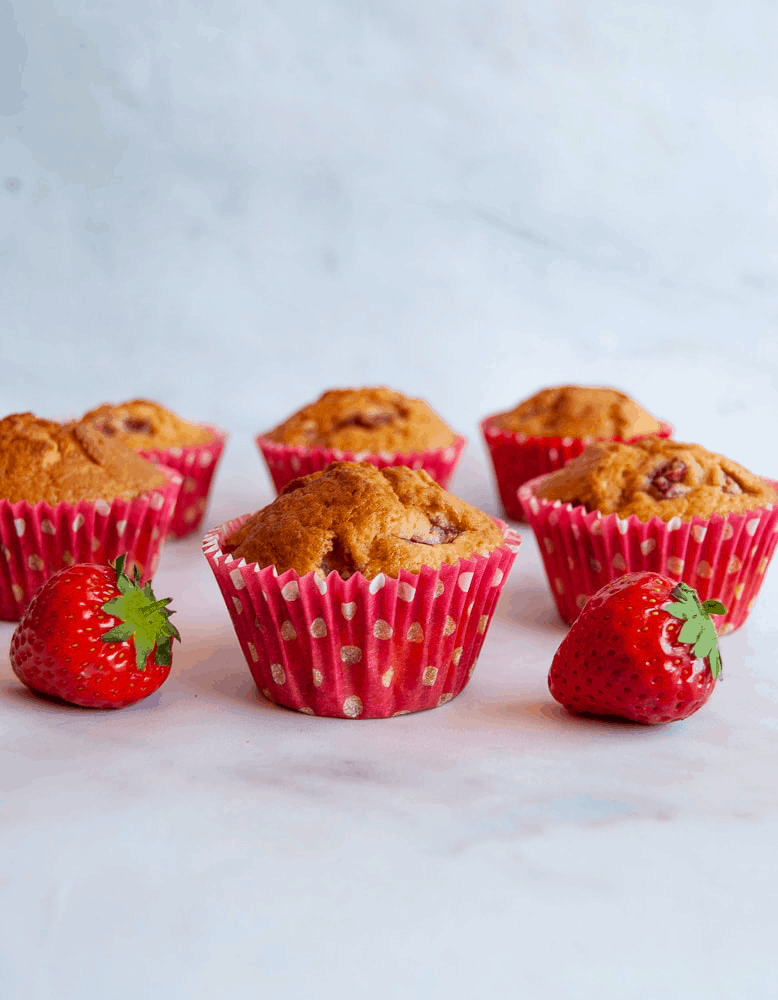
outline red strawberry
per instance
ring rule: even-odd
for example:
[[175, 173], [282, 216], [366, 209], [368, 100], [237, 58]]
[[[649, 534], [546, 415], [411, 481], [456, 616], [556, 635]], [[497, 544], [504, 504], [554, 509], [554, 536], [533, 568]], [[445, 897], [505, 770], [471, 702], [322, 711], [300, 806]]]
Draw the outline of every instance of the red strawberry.
[[696, 712], [709, 699], [722, 668], [711, 614], [724, 614], [727, 610], [716, 599], [701, 603], [694, 589], [683, 583], [678, 583], [653, 572], [629, 573], [607, 584], [589, 599], [554, 656], [548, 679], [551, 695], [568, 709], [580, 713], [614, 716], [651, 725], [682, 719]]
[[137, 570], [133, 581], [124, 574], [125, 556], [121, 555], [114, 567], [92, 564], [77, 564], [58, 571], [36, 592], [13, 635], [10, 650], [11, 665], [18, 678], [34, 691], [87, 707], [118, 708], [137, 702], [156, 691], [168, 676], [172, 659], [172, 638], [180, 639], [179, 633], [169, 621], [168, 599], [156, 601], [149, 582], [141, 589]]

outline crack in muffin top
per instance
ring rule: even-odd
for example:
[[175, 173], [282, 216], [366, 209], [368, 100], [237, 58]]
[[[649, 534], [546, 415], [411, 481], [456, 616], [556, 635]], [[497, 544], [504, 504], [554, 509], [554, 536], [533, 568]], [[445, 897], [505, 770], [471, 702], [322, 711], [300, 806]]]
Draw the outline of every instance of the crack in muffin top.
[[370, 580], [380, 572], [395, 578], [402, 568], [417, 574], [423, 566], [439, 567], [479, 553], [484, 555], [503, 544], [503, 534], [488, 515], [442, 489], [425, 471], [399, 466], [379, 470], [368, 463], [335, 462], [322, 471], [291, 481], [271, 504], [256, 513], [225, 541], [225, 547], [233, 556], [264, 567], [274, 565], [280, 574], [292, 568], [301, 576], [312, 571], [323, 577], [334, 571], [346, 580], [357, 571]]
[[543, 389], [511, 410], [498, 414], [490, 420], [491, 426], [539, 437], [558, 436], [604, 438], [619, 437], [626, 438], [659, 433], [661, 423], [630, 397], [621, 391], [606, 387], [589, 387], [568, 385]]
[[713, 514], [741, 513], [776, 502], [776, 492], [765, 480], [724, 456], [708, 451], [699, 445], [648, 436], [634, 443], [600, 442], [591, 445], [563, 468], [549, 475], [537, 488], [537, 495], [547, 500], [558, 500], [626, 518], [634, 513], [644, 523], [654, 516], [666, 521], [676, 517], [689, 521], [694, 515], [707, 519]]
[[455, 441], [455, 434], [424, 400], [409, 397], [385, 387], [368, 387], [328, 390], [316, 401], [304, 407], [263, 436], [277, 443], [314, 448], [330, 448], [358, 453], [405, 452], [447, 447]]

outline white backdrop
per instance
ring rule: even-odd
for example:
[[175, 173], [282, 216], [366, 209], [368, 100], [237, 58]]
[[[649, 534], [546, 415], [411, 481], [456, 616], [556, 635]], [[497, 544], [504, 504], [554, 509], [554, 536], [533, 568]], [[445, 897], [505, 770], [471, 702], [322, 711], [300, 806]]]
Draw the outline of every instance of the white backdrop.
[[385, 383], [429, 398], [451, 423], [472, 436], [478, 416], [509, 405], [543, 385], [568, 380], [617, 383], [677, 426], [679, 435], [721, 449], [766, 473], [778, 470], [773, 434], [778, 363], [778, 109], [778, 9], [770, 2], [624, 3], [530, 0], [521, 5], [453, 0], [214, 2], [0, 0], [0, 254], [4, 411], [30, 408], [49, 416], [73, 415], [98, 402], [144, 394], [235, 431], [233, 449], [330, 385]]

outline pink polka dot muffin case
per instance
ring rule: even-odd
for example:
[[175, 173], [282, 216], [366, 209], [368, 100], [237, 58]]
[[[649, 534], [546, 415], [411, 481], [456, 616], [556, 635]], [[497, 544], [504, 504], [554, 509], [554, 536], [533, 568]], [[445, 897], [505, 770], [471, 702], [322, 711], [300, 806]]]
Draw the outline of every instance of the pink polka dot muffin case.
[[[520, 521], [525, 520], [523, 507], [518, 495], [519, 488], [526, 482], [562, 468], [572, 459], [581, 454], [594, 439], [586, 438], [550, 436], [540, 437], [509, 430], [493, 425], [493, 417], [488, 417], [481, 424], [481, 430], [490, 456], [497, 488], [504, 511], [509, 518]], [[658, 436], [668, 438], [672, 436], [674, 430], [671, 424], [661, 420]], [[617, 436], [609, 440], [623, 440]], [[627, 438], [632, 442], [638, 438]]]
[[326, 579], [311, 573], [301, 576], [292, 570], [277, 576], [273, 567], [264, 568], [235, 559], [223, 548], [224, 541], [247, 519], [243, 516], [208, 533], [202, 546], [223, 596], [248, 666], [264, 697], [304, 713], [345, 718], [377, 718], [420, 711], [442, 705], [460, 693], [468, 681], [485, 638], [499, 596], [520, 545], [520, 536], [503, 524], [504, 544], [486, 556], [479, 555], [434, 569], [425, 566], [418, 575], [403, 571], [396, 580], [380, 574], [370, 581], [358, 573], [346, 580], [332, 572]]
[[396, 452], [358, 453], [329, 448], [311, 448], [290, 445], [273, 441], [260, 434], [255, 440], [267, 466], [275, 487], [278, 492], [289, 482], [295, 478], [325, 469], [333, 461], [367, 461], [379, 468], [403, 466], [414, 469], [423, 469], [445, 489], [449, 484], [466, 444], [465, 436], [457, 435], [452, 444], [442, 448], [403, 453]]
[[212, 440], [202, 444], [157, 450], [145, 449], [140, 453], [149, 460], [175, 470], [182, 478], [180, 494], [170, 521], [169, 532], [175, 538], [184, 538], [196, 532], [201, 526], [207, 506], [209, 495], [216, 469], [223, 452], [227, 437], [226, 433], [213, 427], [208, 427], [213, 434]]
[[156, 570], [162, 546], [170, 524], [182, 481], [177, 472], [160, 466], [169, 481], [166, 487], [153, 490], [131, 500], [63, 502], [52, 506], [43, 501], [37, 503], [0, 501], [0, 618], [11, 621], [19, 619], [35, 592], [54, 572], [78, 562], [109, 562], [126, 552], [128, 569], [138, 568], [144, 581], [150, 579]]
[[729, 633], [744, 624], [763, 582], [766, 570], [778, 542], [778, 509], [771, 505], [740, 514], [712, 515], [708, 520], [694, 516], [689, 522], [676, 518], [666, 522], [656, 517], [645, 523], [633, 515], [625, 519], [567, 504], [538, 497], [536, 491], [544, 476], [523, 485], [517, 493], [526, 517], [537, 538], [551, 591], [561, 617], [571, 625], [588, 599], [608, 582], [630, 572], [651, 570], [692, 585], [702, 601], [715, 598], [724, 604], [728, 612], [717, 621], [718, 632]]

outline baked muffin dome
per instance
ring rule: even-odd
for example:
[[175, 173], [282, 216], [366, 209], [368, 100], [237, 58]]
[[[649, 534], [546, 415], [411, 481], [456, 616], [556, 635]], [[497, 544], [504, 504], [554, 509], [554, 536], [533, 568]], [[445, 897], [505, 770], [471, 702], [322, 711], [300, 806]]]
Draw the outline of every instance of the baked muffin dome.
[[422, 566], [439, 567], [479, 553], [486, 554], [503, 544], [503, 533], [486, 514], [446, 492], [424, 471], [399, 466], [379, 469], [368, 463], [335, 462], [323, 470], [290, 482], [272, 504], [253, 515], [224, 545], [234, 556], [264, 567], [274, 565], [279, 574], [293, 568], [300, 576], [313, 571], [324, 577], [335, 571], [345, 580], [358, 571], [368, 580], [380, 573], [396, 578], [402, 568], [418, 574]]
[[328, 390], [316, 401], [304, 407], [263, 436], [273, 442], [313, 448], [330, 448], [357, 453], [406, 452], [449, 447], [457, 436], [423, 400], [411, 398], [385, 387]]
[[11, 502], [24, 500], [32, 504], [43, 501], [53, 506], [63, 501], [72, 504], [82, 500], [133, 499], [150, 490], [167, 485], [167, 478], [155, 466], [138, 455], [120, 441], [107, 438], [92, 426], [74, 422], [63, 424], [39, 418], [31, 413], [11, 414], [0, 421], [0, 496]]
[[775, 491], [767, 482], [728, 458], [708, 451], [700, 446], [654, 437], [647, 437], [629, 444], [618, 442], [599, 442], [591, 445], [579, 456], [538, 484], [537, 495], [548, 500], [557, 500], [625, 518], [634, 514], [644, 523], [655, 516], [665, 521], [677, 518], [688, 521], [694, 516], [707, 519], [713, 514], [740, 513], [774, 503], [776, 499]]
[[136, 399], [119, 404], [104, 404], [86, 413], [80, 422], [92, 424], [108, 438], [116, 438], [134, 450], [148, 450], [190, 446], [204, 443], [213, 439], [213, 433], [209, 428], [184, 420], [168, 409], [155, 402], [141, 399]]
[[494, 416], [489, 420], [492, 426], [528, 435], [541, 437], [606, 438], [628, 438], [659, 433], [662, 424], [624, 392], [612, 388], [574, 386], [568, 385], [543, 389], [511, 410]]

